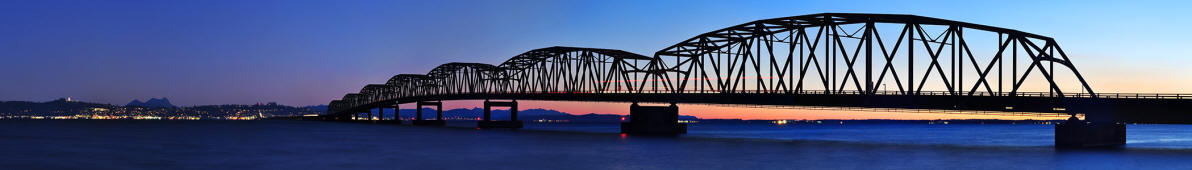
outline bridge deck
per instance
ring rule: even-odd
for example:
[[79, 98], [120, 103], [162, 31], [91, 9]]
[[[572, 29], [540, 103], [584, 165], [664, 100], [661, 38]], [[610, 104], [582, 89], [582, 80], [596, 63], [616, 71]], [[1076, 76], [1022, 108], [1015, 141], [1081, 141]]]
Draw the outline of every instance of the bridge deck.
[[956, 110], [1023, 112], [1060, 113], [1086, 114], [1086, 116], [1106, 116], [1122, 122], [1133, 123], [1192, 123], [1192, 114], [1182, 113], [1187, 108], [1192, 108], [1192, 100], [1160, 97], [1085, 98], [1075, 97], [1062, 98], [1042, 96], [961, 96], [939, 95], [874, 95], [852, 94], [786, 94], [764, 93], [685, 93], [681, 94], [665, 93], [489, 93], [487, 94], [452, 94], [411, 97], [382, 101], [356, 107], [352, 111], [404, 103], [437, 100], [517, 99], [524, 100], [624, 102], [667, 102], [713, 104], [738, 104], [784, 106], [810, 106], [888, 108]]

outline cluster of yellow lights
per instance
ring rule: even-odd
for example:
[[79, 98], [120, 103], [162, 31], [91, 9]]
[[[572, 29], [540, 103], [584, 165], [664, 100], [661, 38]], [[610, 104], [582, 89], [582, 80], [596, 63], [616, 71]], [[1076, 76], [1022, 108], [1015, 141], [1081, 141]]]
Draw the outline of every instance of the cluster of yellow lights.
[[193, 116], [169, 116], [171, 117], [166, 117], [163, 119], [170, 120], [201, 120], [201, 117]]
[[226, 120], [254, 120], [258, 118], [255, 116], [227, 116], [223, 118]]
[[159, 116], [133, 116], [132, 118], [136, 120], [160, 120], [163, 118]]

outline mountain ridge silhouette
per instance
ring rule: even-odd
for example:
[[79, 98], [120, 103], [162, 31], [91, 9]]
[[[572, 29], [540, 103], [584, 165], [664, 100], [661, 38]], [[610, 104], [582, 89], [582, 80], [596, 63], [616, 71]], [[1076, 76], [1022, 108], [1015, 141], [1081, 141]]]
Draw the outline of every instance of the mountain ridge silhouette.
[[144, 102], [142, 102], [139, 100], [135, 99], [124, 106], [146, 107], [151, 108], [172, 108], [177, 107], [171, 103], [170, 102], [167, 98], [164, 97], [160, 99], [156, 98], [152, 98]]

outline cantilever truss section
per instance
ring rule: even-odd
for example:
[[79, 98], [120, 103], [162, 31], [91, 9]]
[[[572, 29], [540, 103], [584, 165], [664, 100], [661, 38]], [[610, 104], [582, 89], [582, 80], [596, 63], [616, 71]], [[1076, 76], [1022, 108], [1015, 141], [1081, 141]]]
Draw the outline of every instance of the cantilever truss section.
[[[826, 13], [760, 20], [705, 33], [656, 52], [655, 57], [647, 66], [652, 81], [642, 83], [642, 91], [661, 91], [677, 93], [702, 93], [881, 94], [918, 95], [929, 94], [948, 95], [1019, 96], [1027, 81], [1046, 81], [1045, 87], [1030, 89], [1048, 91], [1049, 96], [1064, 97], [1064, 90], [1084, 91], [1083, 96], [1096, 96], [1068, 57], [1052, 38], [1015, 30], [941, 19], [909, 15]], [[1058, 80], [1056, 64], [1060, 65], [1069, 81]], [[1074, 88], [1060, 87], [1064, 83], [1076, 84]], [[1028, 80], [1033, 74], [1038, 80]]]
[[618, 50], [574, 47], [549, 47], [529, 51], [518, 55], [497, 66], [480, 63], [462, 63], [456, 62], [440, 65], [426, 74], [402, 74], [391, 77], [385, 84], [374, 84], [366, 86], [359, 93], [347, 95], [340, 100], [333, 101], [330, 106], [333, 112], [352, 107], [379, 102], [389, 102], [403, 97], [437, 95], [501, 93], [626, 93], [634, 91], [636, 82], [646, 76], [637, 66], [646, 64], [651, 57]]

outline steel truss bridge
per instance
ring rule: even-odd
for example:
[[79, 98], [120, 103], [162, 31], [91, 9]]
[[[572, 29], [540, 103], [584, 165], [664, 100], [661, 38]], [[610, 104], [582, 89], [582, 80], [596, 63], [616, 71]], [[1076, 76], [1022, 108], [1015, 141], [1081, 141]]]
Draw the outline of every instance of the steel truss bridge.
[[420, 101], [476, 99], [500, 99], [687, 103], [888, 108], [1022, 112], [1066, 114], [1082, 114], [1091, 121], [1142, 123], [1192, 123], [1192, 116], [1183, 112], [1192, 105], [1191, 95], [1169, 94], [1096, 93], [1061, 46], [1051, 37], [1005, 28], [913, 15], [825, 13], [759, 20], [700, 34], [646, 56], [613, 49], [569, 47], [549, 47], [527, 51], [497, 65], [481, 63], [446, 63], [431, 70], [426, 74], [401, 74], [391, 77], [386, 83], [365, 85], [358, 93], [351, 93], [331, 102], [328, 117], [339, 117], [365, 112], [370, 109]]

